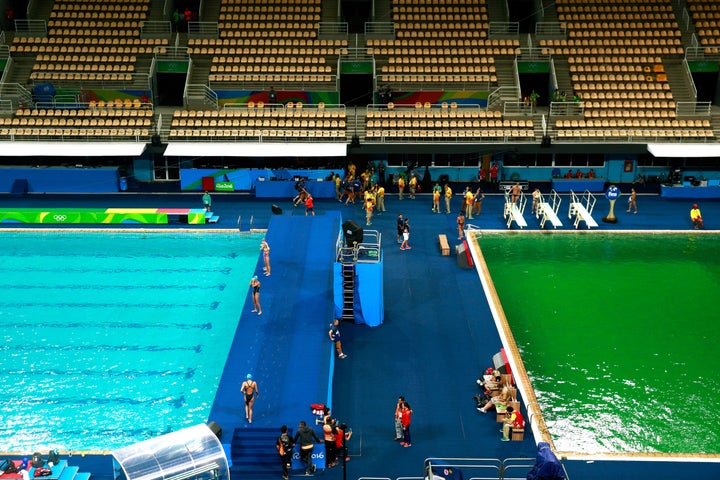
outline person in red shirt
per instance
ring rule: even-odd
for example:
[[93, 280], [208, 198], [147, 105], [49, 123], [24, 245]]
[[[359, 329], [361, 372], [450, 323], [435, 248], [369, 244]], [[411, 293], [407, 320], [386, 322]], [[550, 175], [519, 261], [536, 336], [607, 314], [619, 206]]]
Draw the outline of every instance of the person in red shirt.
[[352, 430], [344, 422], [338, 427], [336, 429], [336, 443], [337, 455], [338, 457], [342, 456], [345, 462], [349, 461], [350, 457], [347, 454], [347, 441], [349, 441], [352, 436]]
[[497, 163], [493, 163], [493, 164], [490, 169], [490, 175], [491, 183], [496, 183], [498, 182], [499, 168]]
[[315, 215], [314, 208], [314, 204], [312, 196], [308, 194], [307, 198], [305, 199], [306, 215], [310, 214], [313, 216]]
[[404, 402], [401, 411], [401, 421], [403, 428], [403, 441], [399, 443], [404, 447], [411, 447], [411, 437], [410, 430], [412, 411], [408, 403], [409, 402]]
[[484, 168], [485, 167], [481, 167], [479, 170], [478, 175], [478, 179], [479, 181], [484, 183], [486, 179], [487, 175], [487, 173]]
[[575, 177], [579, 179], [583, 178], [583, 174], [581, 170], [579, 169], [577, 169], [575, 176]]
[[572, 179], [573, 177], [573, 173], [571, 169], [570, 168], [566, 174], [565, 173], [565, 178], [568, 179]]

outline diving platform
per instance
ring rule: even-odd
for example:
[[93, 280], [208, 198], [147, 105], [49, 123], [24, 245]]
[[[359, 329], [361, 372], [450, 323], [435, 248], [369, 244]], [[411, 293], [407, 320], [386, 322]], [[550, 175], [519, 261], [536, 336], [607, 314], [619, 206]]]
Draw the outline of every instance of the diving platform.
[[544, 228], [547, 221], [549, 221], [554, 228], [562, 227], [562, 223], [558, 217], [558, 213], [562, 199], [553, 188], [547, 199], [542, 194], [540, 197], [536, 207], [535, 216], [540, 219], [540, 228]]
[[573, 219], [573, 226], [577, 229], [579, 226], [580, 222], [584, 222], [588, 229], [593, 228], [597, 228], [598, 224], [592, 216], [592, 213], [597, 200], [595, 196], [587, 190], [579, 197], [574, 191], [571, 191], [571, 200], [568, 212], [568, 218]]
[[509, 229], [514, 221], [518, 227], [523, 228], [528, 224], [523, 216], [527, 201], [525, 194], [521, 191], [517, 202], [512, 202], [510, 193], [506, 190], [505, 194], [504, 217], [507, 221], [506, 225]]

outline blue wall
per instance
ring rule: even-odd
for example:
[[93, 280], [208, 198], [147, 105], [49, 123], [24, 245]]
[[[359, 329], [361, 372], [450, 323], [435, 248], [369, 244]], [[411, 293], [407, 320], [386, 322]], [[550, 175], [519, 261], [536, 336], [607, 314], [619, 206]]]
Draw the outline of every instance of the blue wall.
[[118, 175], [118, 170], [115, 166], [110, 168], [0, 168], [0, 192], [10, 193], [15, 179], [26, 179], [29, 185], [28, 193], [100, 193], [119, 192]]

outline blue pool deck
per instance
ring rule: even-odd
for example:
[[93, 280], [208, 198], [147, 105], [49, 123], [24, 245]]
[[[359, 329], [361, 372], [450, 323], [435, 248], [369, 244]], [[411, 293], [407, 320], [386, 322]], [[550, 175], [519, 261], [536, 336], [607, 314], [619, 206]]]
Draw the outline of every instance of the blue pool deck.
[[[332, 352], [323, 336], [328, 312], [321, 304], [332, 303], [331, 284], [305, 289], [306, 258], [298, 258], [328, 248], [327, 257], [332, 257], [332, 239], [290, 233], [300, 221], [312, 226], [316, 220], [305, 217], [302, 209], [292, 207], [289, 199], [259, 200], [244, 194], [214, 194], [213, 211], [223, 219], [215, 225], [170, 225], [156, 228], [237, 229], [237, 222], [265, 230], [272, 249], [273, 273], [262, 285], [263, 316], [279, 315], [278, 323], [260, 323], [253, 329], [246, 305], [210, 417], [225, 427], [253, 428], [243, 423], [238, 380], [251, 370], [260, 382], [261, 397], [255, 407], [257, 427], [283, 422], [293, 426], [301, 419], [310, 420], [307, 400], [329, 394], [335, 416], [353, 427], [347, 478], [370, 477], [422, 477], [423, 459], [430, 457], [503, 458], [534, 458], [536, 450], [531, 434], [521, 442], [501, 442], [495, 419], [476, 413], [472, 396], [478, 391], [474, 379], [488, 366], [501, 344], [475, 270], [459, 269], [455, 257], [441, 257], [436, 235], [446, 233], [452, 249], [456, 243], [455, 214], [432, 214], [430, 196], [422, 195], [414, 200], [386, 199], [387, 213], [374, 217], [372, 228], [383, 233], [385, 323], [378, 327], [341, 324], [346, 360], [336, 362], [331, 391], [303, 391], [302, 380], [310, 364], [329, 371]], [[569, 460], [564, 463], [572, 479], [720, 479], [720, 464], [695, 457], [680, 461], [662, 458], [655, 460]], [[74, 206], [140, 206], [187, 207], [200, 202], [200, 194], [119, 194], [115, 195], [46, 195], [18, 197], [0, 196], [0, 207]], [[691, 230], [688, 217], [691, 201], [639, 195], [639, 215], [627, 214], [623, 208], [616, 208], [618, 224], [601, 224], [597, 230]], [[413, 407], [413, 447], [404, 449], [394, 442], [393, 413], [397, 395], [404, 395]], [[505, 230], [501, 195], [487, 195], [480, 217], [470, 222], [484, 229]], [[317, 200], [317, 219], [327, 215], [365, 225], [364, 215], [359, 205], [346, 207], [333, 200]], [[74, 455], [71, 461], [98, 478], [112, 478], [112, 467], [108, 457]], [[411, 219], [411, 251], [400, 251], [395, 239], [395, 219], [398, 212]], [[702, 200], [701, 205], [708, 233], [717, 233], [720, 222], [720, 201]], [[306, 358], [301, 345], [319, 341], [320, 357]], [[283, 397], [295, 405], [282, 412], [269, 399]], [[314, 316], [326, 317], [322, 320], [312, 319], [320, 332], [297, 332]], [[607, 213], [607, 201], [599, 197], [595, 215], [598, 219]], [[338, 467], [317, 475], [340, 480], [344, 474]], [[529, 229], [539, 230], [536, 218], [526, 215]], [[273, 203], [284, 209], [280, 217], [271, 213]], [[322, 252], [315, 263], [330, 261]], [[317, 295], [327, 295], [328, 301], [312, 300]], [[324, 275], [311, 269], [312, 279]], [[275, 229], [274, 222], [289, 224]]]

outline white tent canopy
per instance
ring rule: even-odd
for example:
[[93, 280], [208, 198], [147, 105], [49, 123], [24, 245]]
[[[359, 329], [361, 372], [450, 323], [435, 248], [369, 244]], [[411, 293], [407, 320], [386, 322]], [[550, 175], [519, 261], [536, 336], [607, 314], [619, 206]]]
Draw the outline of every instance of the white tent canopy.
[[720, 157], [720, 144], [712, 143], [693, 144], [673, 143], [661, 143], [659, 144], [648, 144], [647, 148], [649, 153], [656, 157], [671, 157], [684, 158], [707, 157]]
[[115, 480], [229, 480], [229, 469], [226, 456], [220, 441], [207, 425], [201, 424], [112, 451]]

